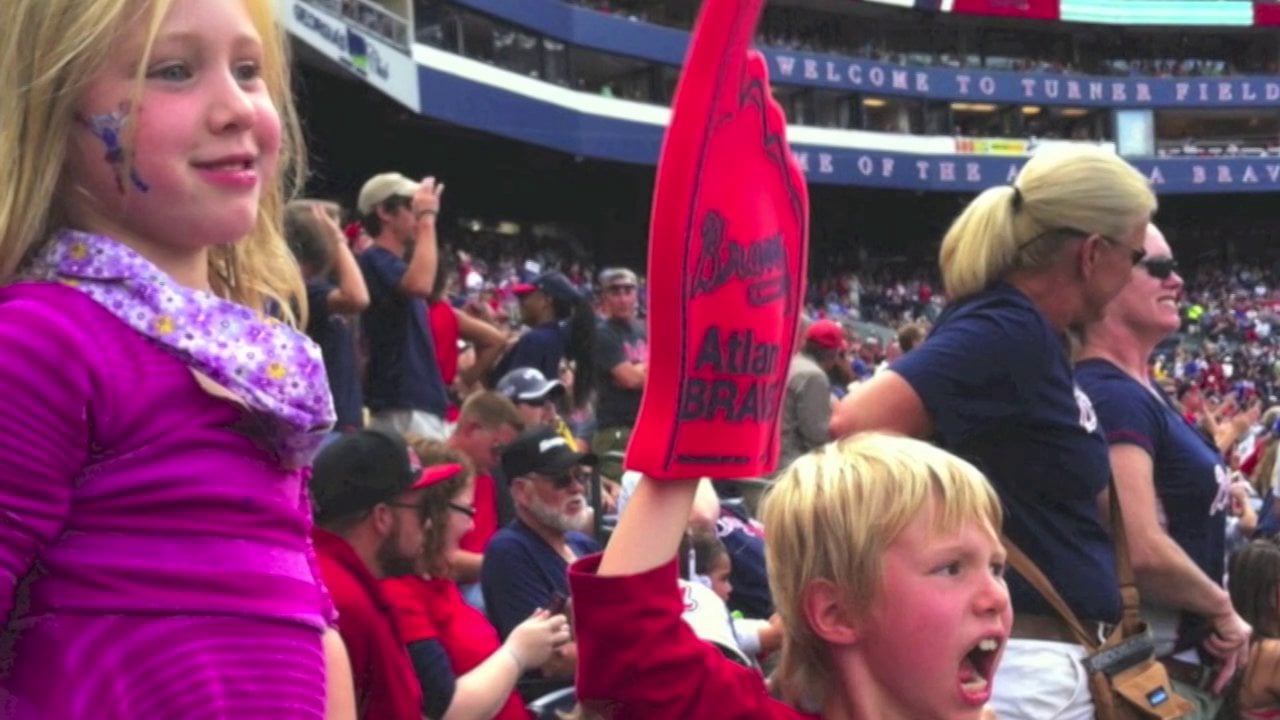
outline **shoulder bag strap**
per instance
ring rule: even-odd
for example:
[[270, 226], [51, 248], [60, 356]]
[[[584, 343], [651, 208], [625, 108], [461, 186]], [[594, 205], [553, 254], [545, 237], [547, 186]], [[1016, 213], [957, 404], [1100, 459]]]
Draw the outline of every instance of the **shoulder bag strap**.
[[1084, 647], [1092, 652], [1099, 648], [1099, 639], [1089, 635], [1074, 613], [1035, 563], [1009, 539], [1007, 535], [1002, 534], [1001, 539], [1007, 551], [1009, 565], [1026, 579], [1043, 597], [1061, 617], [1071, 632]]
[[1122, 616], [1121, 623], [1126, 637], [1139, 632], [1142, 621], [1139, 613], [1140, 597], [1133, 572], [1122, 510], [1116, 487], [1115, 478], [1110, 476], [1108, 489], [1109, 497], [1111, 534], [1114, 549], [1116, 574], [1122, 601]]

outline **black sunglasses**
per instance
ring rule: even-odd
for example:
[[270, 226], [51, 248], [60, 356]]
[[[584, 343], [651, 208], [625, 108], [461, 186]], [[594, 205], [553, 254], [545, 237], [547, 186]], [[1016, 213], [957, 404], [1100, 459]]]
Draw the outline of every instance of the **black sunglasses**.
[[421, 503], [415, 504], [391, 501], [384, 503], [391, 507], [413, 510], [424, 520], [427, 518], [427, 513], [425, 505]]
[[476, 515], [477, 511], [475, 507], [471, 506], [467, 506], [451, 502], [447, 504], [449, 508], [462, 514], [473, 520]]
[[1127, 250], [1130, 254], [1130, 261], [1132, 266], [1136, 266], [1140, 264], [1146, 256], [1146, 252], [1145, 248], [1133, 248], [1120, 241], [1104, 235], [1098, 235], [1105, 241], [1113, 245]]
[[1069, 226], [1061, 226], [1046, 230], [1019, 245], [1018, 252], [1022, 251], [1034, 244], [1050, 236], [1064, 234], [1086, 238], [1095, 234], [1110, 245], [1123, 248], [1129, 251], [1131, 265], [1136, 266], [1146, 257], [1146, 248], [1133, 248], [1120, 241], [1105, 235], [1090, 232], [1082, 229]]
[[1177, 272], [1178, 268], [1177, 262], [1172, 258], [1149, 258], [1138, 262], [1151, 277], [1161, 280], [1167, 280], [1173, 273]]

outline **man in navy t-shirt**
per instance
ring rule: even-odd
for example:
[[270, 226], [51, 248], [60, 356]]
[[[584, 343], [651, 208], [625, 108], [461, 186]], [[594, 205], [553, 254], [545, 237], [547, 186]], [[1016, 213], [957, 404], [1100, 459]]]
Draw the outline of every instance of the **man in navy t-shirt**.
[[372, 302], [362, 318], [369, 353], [365, 399], [372, 413], [371, 425], [394, 432], [442, 440], [447, 436], [444, 418], [448, 402], [428, 323], [426, 299], [431, 294], [436, 276], [437, 250], [435, 223], [444, 186], [427, 177], [420, 185], [397, 173], [385, 173], [371, 178], [360, 191], [358, 207], [364, 225], [375, 243], [358, 258]]
[[[493, 536], [484, 554], [481, 581], [487, 614], [502, 637], [540, 608], [559, 611], [552, 606], [567, 600], [569, 589], [567, 575], [568, 564], [579, 557], [601, 551], [599, 544], [581, 532], [592, 522], [585, 494], [590, 480], [590, 467], [597, 463], [596, 455], [572, 451], [565, 439], [548, 426], [523, 432], [503, 450], [501, 463], [516, 506], [516, 519]], [[550, 661], [541, 668], [544, 677], [571, 678], [576, 668], [576, 642], [558, 648]]]

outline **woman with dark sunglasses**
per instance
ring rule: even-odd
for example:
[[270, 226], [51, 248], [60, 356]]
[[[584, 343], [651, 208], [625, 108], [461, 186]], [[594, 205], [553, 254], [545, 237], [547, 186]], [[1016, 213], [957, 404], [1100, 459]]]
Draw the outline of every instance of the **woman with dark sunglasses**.
[[500, 642], [497, 631], [481, 612], [467, 604], [450, 575], [448, 559], [457, 548], [461, 537], [471, 529], [475, 515], [473, 473], [463, 455], [437, 441], [418, 439], [409, 443], [424, 467], [453, 464], [457, 471], [423, 490], [424, 549], [419, 562], [419, 574], [382, 580], [383, 590], [392, 604], [426, 700], [426, 716], [432, 720], [444, 718], [495, 718], [499, 720], [528, 720], [529, 716], [515, 687], [522, 674], [544, 664], [556, 648], [569, 641], [570, 631], [566, 616], [541, 609], [513, 629], [505, 642]]
[[[1111, 151], [1075, 145], [1036, 153], [1008, 185], [989, 188], [969, 203], [944, 235], [938, 260], [949, 305], [924, 343], [848, 394], [832, 413], [833, 436], [868, 430], [885, 430], [928, 439], [977, 465], [993, 484], [1006, 511], [1003, 533], [1041, 569], [1077, 617], [1094, 629], [1119, 620], [1121, 604], [1111, 540], [1096, 502], [1109, 478], [1107, 447], [1087, 398], [1076, 386], [1066, 342], [1067, 330], [1099, 316], [1128, 280], [1135, 263], [1143, 261], [1143, 235], [1157, 204], [1147, 179]], [[1086, 652], [1040, 593], [1014, 571], [1007, 575], [1015, 619], [994, 684], [991, 705], [1001, 720], [1091, 720], [1096, 715], [1080, 661]]]
[[1158, 344], [1179, 329], [1183, 282], [1166, 240], [1153, 224], [1145, 235], [1145, 256], [1132, 271], [1131, 278], [1100, 319], [1086, 325], [1076, 375], [1080, 387], [1089, 395], [1109, 444], [1110, 463], [1123, 513], [1133, 566], [1144, 605], [1143, 614], [1152, 627], [1158, 649], [1179, 694], [1196, 704], [1195, 718], [1214, 718], [1221, 701], [1217, 696], [1247, 656], [1251, 627], [1237, 614], [1223, 585], [1226, 507], [1230, 497], [1229, 476], [1218, 448], [1191, 426], [1150, 374], [1149, 360]]

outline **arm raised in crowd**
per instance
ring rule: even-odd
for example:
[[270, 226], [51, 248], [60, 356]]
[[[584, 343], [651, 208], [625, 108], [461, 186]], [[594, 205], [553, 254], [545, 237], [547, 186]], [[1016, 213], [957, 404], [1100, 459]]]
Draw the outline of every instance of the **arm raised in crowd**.
[[327, 308], [330, 313], [351, 314], [360, 313], [370, 305], [370, 296], [361, 271], [341, 229], [335, 220], [319, 203], [312, 205], [312, 211], [317, 224], [323, 231], [331, 244], [331, 253], [333, 261], [333, 269], [337, 284], [327, 298]]
[[495, 364], [507, 347], [507, 334], [494, 325], [455, 308], [454, 311], [458, 321], [459, 336], [475, 345], [475, 362], [465, 370], [460, 371], [460, 379], [468, 386], [482, 379]]
[[437, 270], [438, 256], [436, 221], [439, 212], [441, 197], [445, 187], [443, 183], [437, 184], [434, 177], [427, 177], [422, 182], [411, 203], [411, 211], [417, 223], [415, 232], [416, 238], [413, 255], [403, 276], [400, 281], [400, 290], [406, 294], [417, 297], [426, 298], [432, 294]]
[[598, 574], [606, 577], [638, 574], [669, 563], [676, 555], [689, 522], [699, 484], [698, 480], [656, 482], [646, 477], [641, 479], [617, 525], [600, 563]]

